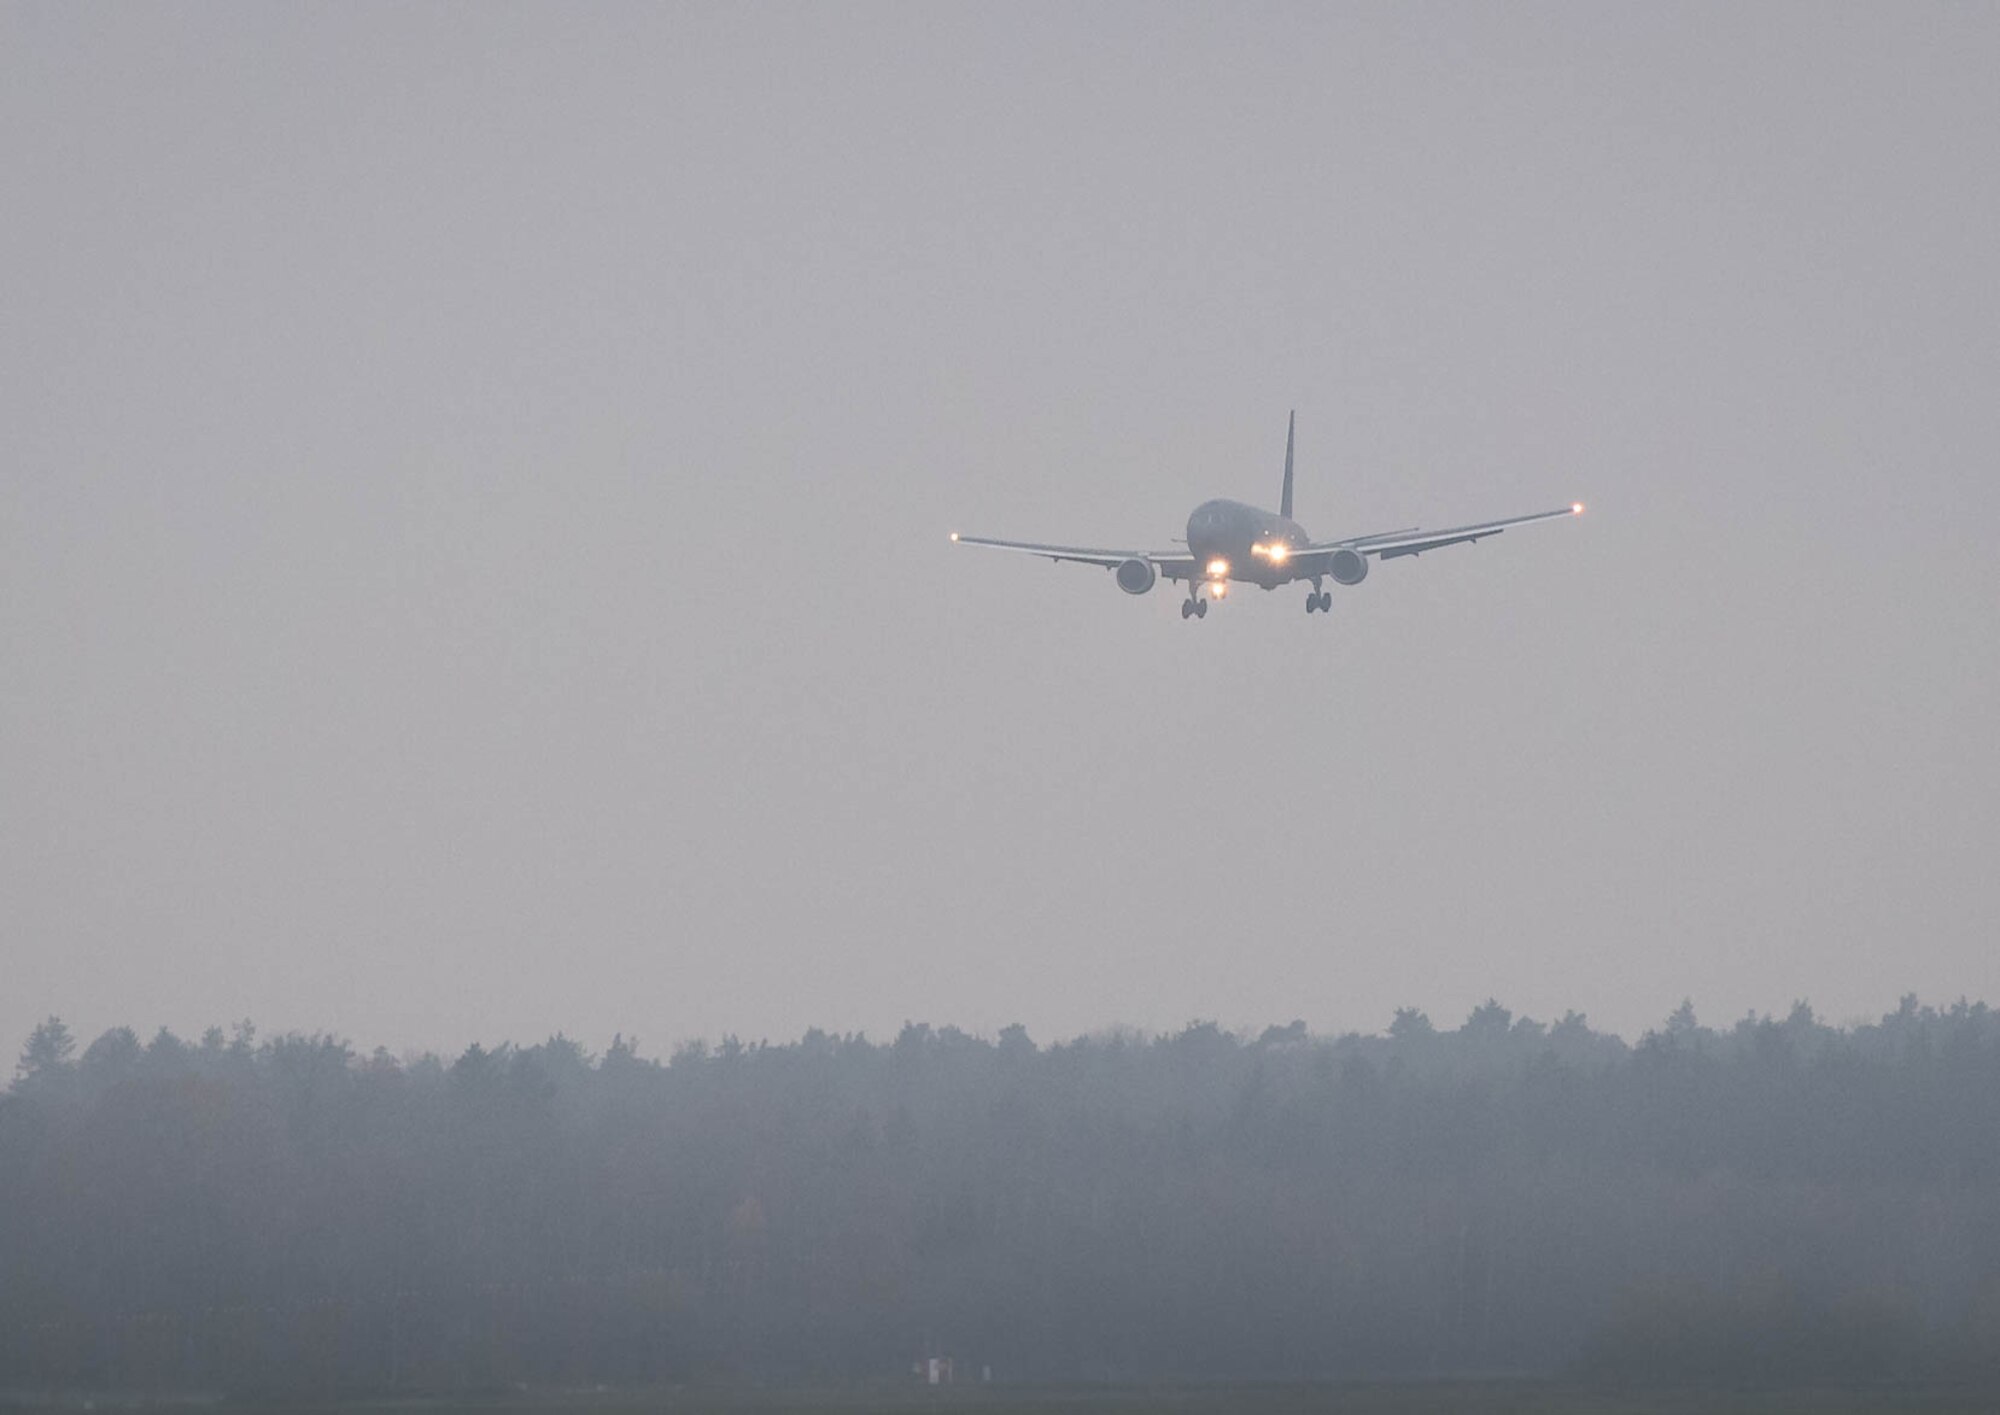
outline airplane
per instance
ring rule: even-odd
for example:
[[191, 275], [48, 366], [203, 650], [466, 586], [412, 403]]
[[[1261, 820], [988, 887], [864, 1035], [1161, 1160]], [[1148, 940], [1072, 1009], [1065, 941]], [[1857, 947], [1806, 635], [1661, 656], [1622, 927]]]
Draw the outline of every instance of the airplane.
[[1434, 531], [1414, 527], [1318, 543], [1292, 518], [1295, 412], [1289, 418], [1280, 507], [1275, 513], [1229, 499], [1212, 499], [1195, 508], [1188, 520], [1184, 550], [1144, 551], [1061, 546], [950, 533], [952, 543], [1038, 555], [1056, 562], [1072, 561], [1110, 569], [1119, 588], [1131, 596], [1147, 593], [1161, 576], [1188, 584], [1188, 597], [1181, 605], [1182, 619], [1205, 618], [1211, 601], [1225, 599], [1231, 583], [1255, 584], [1268, 591], [1288, 582], [1311, 581], [1305, 612], [1331, 613], [1332, 594], [1322, 586], [1327, 578], [1346, 588], [1360, 584], [1369, 573], [1370, 559], [1391, 560], [1457, 544], [1471, 544], [1512, 527], [1583, 514], [1581, 501], [1559, 509]]

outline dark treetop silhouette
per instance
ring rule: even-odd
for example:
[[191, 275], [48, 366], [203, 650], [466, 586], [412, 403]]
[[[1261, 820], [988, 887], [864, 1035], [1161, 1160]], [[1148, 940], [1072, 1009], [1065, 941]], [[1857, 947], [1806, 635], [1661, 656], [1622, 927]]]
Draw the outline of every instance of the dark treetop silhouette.
[[1037, 1047], [1019, 1027], [988, 1040], [914, 1023], [888, 1044], [812, 1032], [792, 1044], [692, 1046], [659, 1063], [620, 1038], [599, 1058], [566, 1039], [402, 1061], [319, 1035], [258, 1040], [248, 1024], [192, 1042], [113, 1029], [82, 1050], [55, 1019], [34, 1031], [0, 1107], [0, 1385], [392, 1391], [550, 1382], [889, 1377], [938, 1351], [1009, 1378], [1216, 1378], [1591, 1370], [1607, 1375], [1827, 1381], [2000, 1374], [2000, 1021], [1981, 1003], [1934, 1010], [1910, 1000], [1875, 1024], [1836, 1030], [1804, 1008], [1711, 1031], [1686, 1007], [1633, 1047], [1571, 1015], [1548, 1027], [1489, 1002], [1451, 1032], [1406, 1009], [1384, 1035], [1314, 1039], [1300, 1023], [1244, 1038], [1198, 1023], [1173, 1036], [1108, 1035]]

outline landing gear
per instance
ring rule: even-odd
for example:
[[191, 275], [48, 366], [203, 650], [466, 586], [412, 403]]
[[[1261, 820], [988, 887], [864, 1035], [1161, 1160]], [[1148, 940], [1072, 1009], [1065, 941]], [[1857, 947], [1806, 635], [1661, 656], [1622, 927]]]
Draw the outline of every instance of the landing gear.
[[1185, 620], [1191, 617], [1204, 619], [1208, 611], [1208, 603], [1194, 594], [1181, 605], [1181, 617]]
[[1331, 594], [1319, 588], [1319, 582], [1315, 580], [1315, 587], [1313, 592], [1309, 593], [1306, 603], [1306, 612], [1310, 614], [1316, 612], [1328, 613], [1331, 609]]

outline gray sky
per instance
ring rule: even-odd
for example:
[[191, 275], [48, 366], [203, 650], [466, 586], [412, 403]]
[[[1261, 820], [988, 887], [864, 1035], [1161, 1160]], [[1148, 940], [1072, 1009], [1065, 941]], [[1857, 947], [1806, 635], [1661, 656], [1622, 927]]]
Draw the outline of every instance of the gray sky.
[[[1836, 1019], [1963, 993], [2000, 1000], [2000, 639], [1993, 537], [2000, 520], [2000, 9], [1987, 5], [1120, 7], [85, 6], [11, 3], [0, 27], [0, 1045], [52, 1010], [81, 1030], [250, 1018], [397, 1046], [636, 1032], [649, 1052], [693, 1036], [1024, 1022], [1041, 1039], [1122, 1023], [1381, 1028], [1399, 1003], [1452, 1023], [1483, 998], [1636, 1032], [1690, 994], [1711, 1023], [1807, 997]], [[1589, 516], [1386, 566], [1309, 619], [1301, 591], [1244, 591], [1191, 627], [1167, 587], [1132, 600], [1099, 571], [951, 549], [945, 531], [1163, 545], [1208, 495], [1275, 502], [1287, 408], [1299, 409], [1299, 518], [1325, 537], [1589, 503]]]

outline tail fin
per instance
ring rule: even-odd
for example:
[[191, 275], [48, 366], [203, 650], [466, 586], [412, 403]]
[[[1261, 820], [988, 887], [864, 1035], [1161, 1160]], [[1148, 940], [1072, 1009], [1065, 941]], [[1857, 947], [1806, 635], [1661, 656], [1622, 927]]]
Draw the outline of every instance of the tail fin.
[[1280, 507], [1280, 515], [1289, 520], [1293, 515], [1293, 477], [1295, 409], [1288, 418], [1287, 444]]

